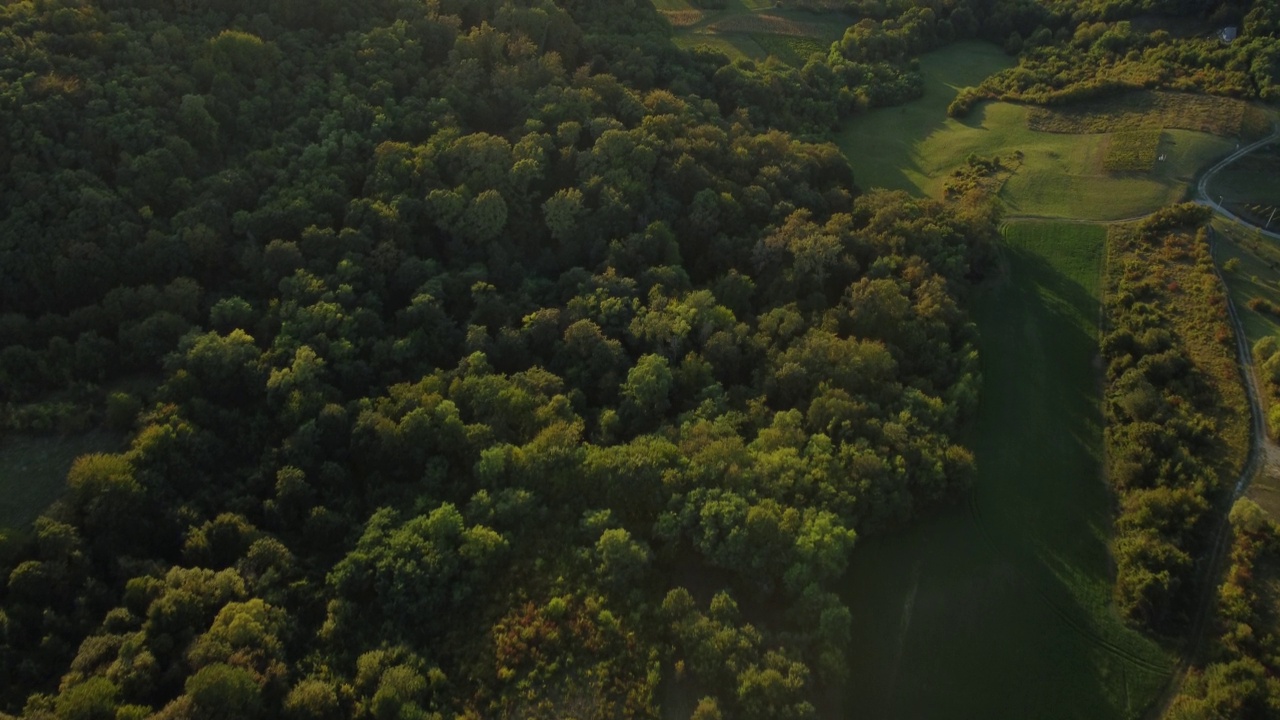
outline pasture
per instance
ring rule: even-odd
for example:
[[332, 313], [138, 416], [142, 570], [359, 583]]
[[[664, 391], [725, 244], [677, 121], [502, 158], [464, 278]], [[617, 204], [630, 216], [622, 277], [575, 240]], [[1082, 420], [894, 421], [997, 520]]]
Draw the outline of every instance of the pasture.
[[1167, 681], [1171, 660], [1165, 650], [1122, 623], [1112, 611], [1108, 543], [1111, 533], [1111, 494], [1101, 475], [1102, 421], [1099, 403], [1098, 322], [1105, 229], [1094, 225], [1018, 221], [1005, 227], [1003, 277], [975, 301], [984, 379], [979, 411], [968, 445], [977, 453], [978, 475], [970, 504], [921, 522], [902, 534], [867, 541], [851, 558], [846, 597], [854, 614], [850, 686], [845, 695], [843, 715], [873, 718], [1041, 717], [1139, 718]]
[[65, 488], [66, 475], [76, 457], [87, 453], [120, 451], [123, 441], [122, 436], [112, 433], [97, 431], [67, 437], [18, 435], [3, 438], [0, 442], [0, 528], [24, 526], [32, 521], [61, 495]]
[[1110, 174], [1104, 165], [1112, 139], [1109, 133], [1075, 134], [1041, 132], [1030, 129], [1027, 106], [996, 102], [979, 104], [966, 119], [947, 118], [945, 109], [960, 88], [979, 84], [985, 77], [1012, 64], [1000, 48], [980, 43], [959, 43], [924, 56], [920, 61], [925, 80], [925, 96], [903, 106], [879, 109], [848, 122], [835, 139], [853, 167], [855, 181], [862, 187], [903, 189], [915, 194], [941, 197], [948, 175], [971, 155], [986, 157], [1022, 152], [1022, 162], [997, 195], [1010, 215], [1062, 219], [1113, 220], [1138, 216], [1183, 198], [1197, 171], [1235, 146], [1233, 141], [1199, 131], [1172, 129], [1162, 132], [1157, 152], [1167, 158], [1148, 173]]

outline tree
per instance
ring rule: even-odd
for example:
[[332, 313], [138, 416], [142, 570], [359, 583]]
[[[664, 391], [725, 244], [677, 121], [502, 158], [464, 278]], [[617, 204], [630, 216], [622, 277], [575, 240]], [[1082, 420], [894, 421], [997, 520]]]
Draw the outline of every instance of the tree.
[[55, 714], [58, 720], [113, 720], [116, 716], [119, 690], [115, 684], [103, 677], [93, 677], [60, 693], [55, 702]]
[[401, 522], [397, 513], [385, 507], [371, 517], [356, 547], [334, 567], [327, 580], [338, 602], [331, 607], [332, 631], [358, 636], [369, 635], [388, 638], [413, 637], [424, 643], [433, 641], [471, 609], [469, 601], [494, 580], [490, 572], [508, 551], [508, 542], [494, 530], [478, 525], [467, 527], [460, 512], [452, 504], [444, 504], [429, 513]]
[[603, 531], [596, 544], [595, 553], [597, 559], [596, 572], [606, 585], [619, 590], [632, 587], [650, 561], [650, 552], [645, 546], [634, 540], [628, 531], [622, 528], [611, 528]]
[[260, 687], [249, 670], [222, 663], [217, 663], [201, 668], [185, 681], [185, 691], [191, 701], [194, 720], [247, 720], [261, 716], [263, 709]]
[[345, 715], [335, 689], [330, 683], [316, 677], [308, 677], [299, 681], [290, 691], [283, 704], [285, 716], [293, 720], [337, 720]]
[[90, 454], [77, 458], [67, 476], [69, 505], [78, 525], [96, 537], [95, 550], [111, 557], [128, 551], [145, 535], [147, 523], [141, 520], [144, 509], [144, 490], [135, 478], [133, 467], [124, 455]]
[[634, 428], [644, 427], [654, 422], [664, 414], [670, 406], [670, 399], [669, 395], [673, 385], [673, 377], [667, 359], [658, 355], [649, 354], [641, 357], [627, 374], [627, 377], [621, 388], [624, 416], [630, 418]]

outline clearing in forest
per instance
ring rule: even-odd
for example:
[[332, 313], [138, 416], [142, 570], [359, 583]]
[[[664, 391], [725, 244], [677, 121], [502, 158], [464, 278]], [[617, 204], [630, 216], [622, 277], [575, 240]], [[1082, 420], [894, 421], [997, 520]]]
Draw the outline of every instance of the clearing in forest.
[[995, 46], [979, 43], [959, 43], [921, 57], [921, 69], [925, 79], [925, 96], [906, 105], [877, 110], [848, 122], [836, 139], [853, 167], [855, 181], [863, 188], [883, 187], [936, 197], [942, 196], [948, 177], [971, 156], [1002, 157], [1021, 151], [1021, 164], [1003, 186], [998, 197], [1011, 215], [1064, 219], [1113, 220], [1136, 217], [1183, 198], [1196, 173], [1235, 146], [1233, 140], [1197, 131], [1174, 129], [1163, 131], [1158, 153], [1166, 158], [1147, 173], [1111, 174], [1105, 164], [1111, 136], [1105, 133], [1079, 134], [1040, 132], [1028, 126], [1028, 106], [999, 102], [980, 103], [966, 119], [947, 118], [946, 109], [960, 87], [977, 85], [985, 77], [1011, 65], [1011, 59]]
[[117, 434], [98, 431], [65, 437], [20, 435], [7, 437], [0, 441], [0, 527], [21, 527], [31, 522], [63, 493], [66, 487], [66, 476], [76, 457], [87, 453], [117, 451], [121, 449], [122, 437]]
[[762, 60], [771, 55], [792, 65], [801, 65], [814, 53], [825, 54], [832, 43], [840, 39], [853, 18], [842, 12], [809, 12], [777, 6], [775, 2], [763, 0], [725, 0], [723, 8], [710, 8], [683, 0], [656, 0], [655, 5], [673, 26], [673, 42], [685, 48], [701, 47], [716, 50], [735, 60], [743, 59]]
[[896, 536], [867, 541], [852, 557], [846, 597], [854, 614], [850, 686], [845, 697], [845, 715], [871, 718], [1042, 717], [1138, 718], [1166, 684], [1171, 658], [1156, 644], [1122, 623], [1112, 608], [1108, 545], [1111, 534], [1111, 494], [1102, 477], [1098, 350], [1099, 291], [1104, 253], [1105, 227], [1070, 223], [1020, 222], [1007, 225], [1002, 276], [975, 303], [985, 386], [969, 445], [977, 456], [978, 474], [970, 506], [949, 511]]

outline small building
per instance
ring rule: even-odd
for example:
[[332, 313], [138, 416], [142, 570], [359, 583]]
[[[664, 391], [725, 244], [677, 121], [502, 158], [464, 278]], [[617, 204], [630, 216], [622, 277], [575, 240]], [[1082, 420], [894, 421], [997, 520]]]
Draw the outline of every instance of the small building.
[[1219, 39], [1224, 43], [1232, 43], [1238, 36], [1238, 28], [1235, 26], [1226, 26], [1218, 34]]

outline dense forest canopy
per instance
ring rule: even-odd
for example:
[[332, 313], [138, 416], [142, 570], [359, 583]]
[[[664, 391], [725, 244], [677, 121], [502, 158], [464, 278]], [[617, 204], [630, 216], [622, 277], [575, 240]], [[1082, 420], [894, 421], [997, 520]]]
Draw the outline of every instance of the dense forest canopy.
[[71, 430], [101, 421], [130, 432], [128, 451], [78, 459], [64, 500], [27, 531], [6, 534], [0, 668], [3, 707], [33, 717], [291, 717], [556, 716], [573, 706], [585, 717], [654, 715], [665, 687], [701, 700], [698, 713], [756, 717], [812, 716], [819, 688], [841, 682], [850, 617], [832, 590], [858, 534], [896, 525], [964, 490], [974, 461], [955, 439], [977, 396], [977, 361], [962, 297], [988, 255], [993, 216], [981, 202], [955, 208], [894, 194], [860, 195], [839, 152], [787, 133], [831, 127], [855, 101], [908, 82], [909, 70], [875, 60], [754, 69], [674, 48], [653, 8], [553, 2], [203, 5], [13, 2], [3, 6], [5, 151], [0, 369], [7, 431]]
[[[323, 1], [8, 0], [0, 8], [0, 167], [0, 420], [3, 433], [74, 431], [101, 423], [128, 433], [127, 451], [81, 457], [70, 471], [67, 496], [30, 528], [4, 530], [0, 548], [0, 710], [36, 717], [562, 717], [656, 716], [665, 698], [688, 698], [694, 717], [810, 718], [823, 691], [843, 681], [851, 615], [833, 591], [858, 536], [896, 526], [966, 490], [974, 458], [958, 441], [981, 382], [964, 297], [990, 264], [995, 212], [978, 197], [942, 203], [857, 188], [847, 160], [818, 136], [851, 114], [920, 94], [912, 56], [960, 37], [1056, 39], [1079, 24], [1192, 7], [1012, 2], [839, 4], [853, 19], [844, 39], [800, 67], [677, 49], [649, 3], [533, 0]], [[1275, 32], [1261, 0], [1245, 33]]]

